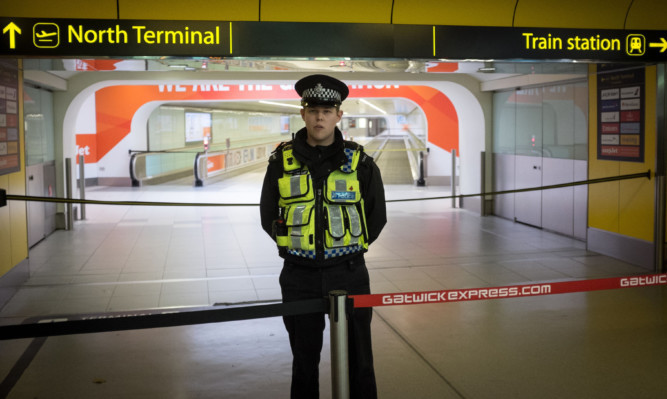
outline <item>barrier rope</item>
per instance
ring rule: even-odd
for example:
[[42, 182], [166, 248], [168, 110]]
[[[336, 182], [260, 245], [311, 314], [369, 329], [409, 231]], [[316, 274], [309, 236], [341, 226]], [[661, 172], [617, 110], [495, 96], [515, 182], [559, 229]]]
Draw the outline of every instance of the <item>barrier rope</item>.
[[172, 202], [131, 201], [108, 201], [100, 200], [78, 199], [58, 197], [50, 197], [30, 196], [6, 194], [6, 200], [27, 201], [64, 203], [102, 205], [114, 205], [137, 206], [187, 206], [210, 207], [224, 207], [228, 206], [233, 207], [238, 207], [259, 206], [259, 203], [194, 203]]
[[601, 183], [640, 178], [644, 178], [651, 179], [651, 171], [650, 169], [645, 172], [610, 177], [591, 179], [580, 181], [565, 183], [544, 186], [511, 190], [495, 191], [482, 193], [470, 194], [462, 194], [450, 196], [428, 197], [416, 199], [406, 199], [388, 200], [385, 202], [403, 202], [419, 200], [429, 200], [442, 199], [463, 198], [481, 196], [488, 196], [537, 191], [569, 187], [585, 185]]
[[91, 315], [63, 316], [48, 316], [33, 318], [19, 325], [0, 326], [0, 341], [4, 340], [105, 332], [156, 328], [213, 323], [315, 313], [327, 313], [329, 309], [328, 298], [255, 306], [245, 306], [219, 309], [214, 307], [190, 309], [179, 311], [171, 310], [123, 312], [115, 312]]
[[[6, 200], [65, 203], [101, 205], [149, 206], [187, 206], [210, 207], [242, 207], [259, 206], [259, 203], [194, 203], [172, 202], [130, 201], [112, 201], [79, 199], [56, 197], [46, 197], [6, 194]], [[386, 200], [386, 203], [445, 199], [500, 195], [533, 191], [537, 191], [585, 185], [640, 178], [651, 179], [651, 169], [645, 172], [610, 177], [598, 178], [566, 183], [528, 188], [470, 194], [463, 194], [447, 196]]]

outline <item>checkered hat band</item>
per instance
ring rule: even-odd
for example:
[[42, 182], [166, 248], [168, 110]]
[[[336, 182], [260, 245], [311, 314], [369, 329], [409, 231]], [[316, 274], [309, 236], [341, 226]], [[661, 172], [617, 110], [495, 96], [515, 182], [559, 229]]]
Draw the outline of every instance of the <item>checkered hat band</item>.
[[307, 89], [303, 91], [302, 96], [303, 99], [317, 99], [321, 101], [332, 101], [341, 102], [341, 94], [337, 91], [332, 89], [324, 88], [320, 85], [319, 85], [314, 88]]

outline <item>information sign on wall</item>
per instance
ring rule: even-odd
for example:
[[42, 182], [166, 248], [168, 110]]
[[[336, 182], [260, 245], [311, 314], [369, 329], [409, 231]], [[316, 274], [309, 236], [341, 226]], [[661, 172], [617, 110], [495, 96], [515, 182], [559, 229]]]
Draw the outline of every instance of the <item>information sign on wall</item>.
[[20, 170], [20, 163], [18, 113], [18, 66], [16, 60], [6, 59], [0, 59], [0, 175], [16, 172]]
[[644, 117], [644, 93], [645, 71], [643, 66], [604, 64], [599, 64], [598, 69], [597, 81], [598, 85], [597, 95], [598, 115], [598, 159], [637, 162], [644, 162], [644, 145], [645, 141], [644, 128], [645, 124]]

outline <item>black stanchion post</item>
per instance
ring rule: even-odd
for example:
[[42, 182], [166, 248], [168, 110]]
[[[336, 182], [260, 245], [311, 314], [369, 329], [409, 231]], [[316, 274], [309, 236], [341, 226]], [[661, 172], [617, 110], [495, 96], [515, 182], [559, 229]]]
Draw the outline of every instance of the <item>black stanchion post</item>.
[[452, 170], [451, 177], [451, 191], [452, 199], [451, 197], [452, 208], [456, 208], [456, 150], [452, 149], [451, 153], [452, 159], [451, 166]]
[[[85, 167], [84, 156], [80, 155], [78, 158], [79, 166], [79, 185], [80, 199], [85, 199]], [[80, 219], [85, 221], [86, 217], [85, 208], [85, 203], [80, 203]]]
[[480, 205], [481, 203], [480, 212], [481, 216], [487, 216], [486, 207], [486, 194], [485, 196], [486, 188], [486, 166], [485, 151], [481, 151], [480, 163], [481, 177], [480, 181], [481, 185], [481, 196]]
[[418, 186], [422, 187], [426, 185], [424, 177], [424, 164], [425, 160], [424, 159], [424, 155], [423, 151], [419, 151], [419, 177], [417, 181], [417, 186]]
[[206, 152], [198, 152], [196, 156], [195, 155], [194, 168], [195, 187], [203, 187], [204, 184], [203, 179], [202, 173], [200, 173], [200, 165], [202, 157], [205, 161], [207, 159], [207, 155]]
[[0, 189], [0, 207], [3, 207], [7, 205], [7, 199], [6, 190], [4, 189]]
[[[71, 158], [65, 158], [65, 170], [66, 178], [65, 176], [66, 192], [66, 196], [67, 200], [72, 199], [72, 177], [71, 162]], [[66, 215], [67, 219], [66, 228], [68, 230], [72, 230], [74, 217], [73, 216], [73, 207], [71, 202], [66, 203]]]
[[129, 171], [132, 184], [132, 187], [140, 187], [141, 185], [141, 181], [137, 178], [136, 173], [136, 165], [137, 157], [138, 153], [133, 153], [130, 149], [131, 158], [130, 156]]
[[332, 388], [332, 399], [349, 399], [349, 386], [348, 331], [348, 326], [346, 306], [347, 298], [347, 292], [337, 290], [329, 292], [330, 308], [329, 316], [330, 320], [331, 356]]

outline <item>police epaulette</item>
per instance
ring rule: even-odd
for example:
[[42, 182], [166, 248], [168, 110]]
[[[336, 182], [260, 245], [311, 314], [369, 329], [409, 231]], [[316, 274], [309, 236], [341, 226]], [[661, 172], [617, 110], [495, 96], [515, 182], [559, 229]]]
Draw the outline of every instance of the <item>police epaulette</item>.
[[344, 147], [349, 148], [355, 150], [363, 151], [364, 150], [362, 145], [353, 141], [344, 140]]
[[287, 142], [281, 142], [272, 152], [269, 158], [269, 162], [275, 161], [279, 159], [282, 155], [282, 150], [286, 147], [291, 145], [292, 141], [291, 140]]
[[360, 161], [361, 163], [365, 163], [369, 161], [370, 159], [372, 162], [373, 158], [371, 156], [366, 153], [365, 153], [363, 145], [360, 144], [352, 141], [346, 141], [348, 140], [344, 141], [344, 147], [352, 149], [357, 150], [361, 152], [361, 156]]

